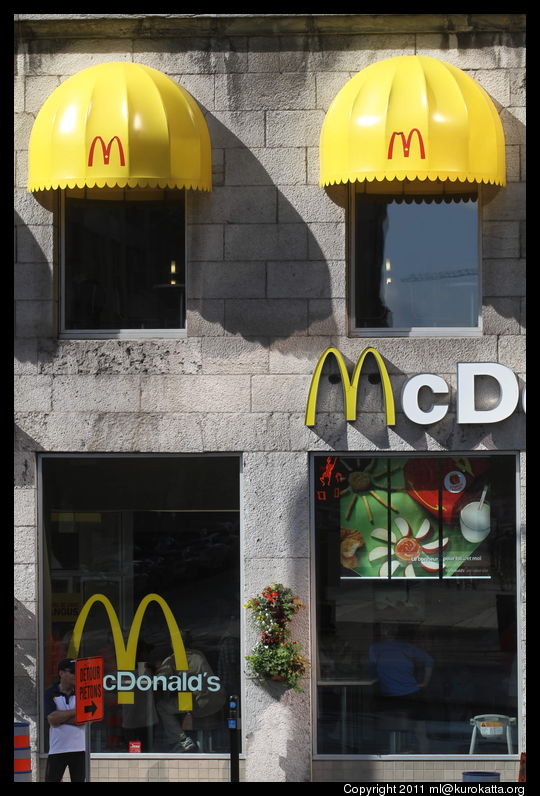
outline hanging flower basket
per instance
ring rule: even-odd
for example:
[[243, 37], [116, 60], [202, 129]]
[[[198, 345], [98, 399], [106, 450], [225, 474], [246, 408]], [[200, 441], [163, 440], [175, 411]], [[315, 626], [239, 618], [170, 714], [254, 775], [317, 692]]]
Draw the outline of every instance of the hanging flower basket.
[[248, 663], [248, 674], [262, 681], [268, 680], [285, 683], [286, 687], [299, 691], [303, 690], [299, 684], [310, 665], [309, 660], [302, 655], [300, 644], [292, 640], [288, 625], [292, 618], [303, 605], [299, 598], [293, 594], [292, 590], [279, 583], [273, 583], [256, 596], [251, 598], [244, 604], [245, 608], [251, 611], [254, 623], [260, 630], [259, 639], [249, 656], [245, 656]]

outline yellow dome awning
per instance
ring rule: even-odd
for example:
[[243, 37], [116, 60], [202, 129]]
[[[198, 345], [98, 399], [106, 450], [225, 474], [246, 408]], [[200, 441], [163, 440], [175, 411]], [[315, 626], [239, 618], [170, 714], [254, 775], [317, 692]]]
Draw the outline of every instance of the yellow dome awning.
[[502, 124], [493, 102], [485, 90], [467, 74], [455, 66], [427, 56], [398, 56], [370, 65], [352, 77], [338, 93], [327, 111], [320, 137], [320, 185], [360, 181], [421, 180], [505, 184], [505, 144]]
[[61, 188], [124, 187], [185, 188], [211, 191], [211, 151], [210, 138], [204, 115], [192, 96], [160, 71], [144, 65], [126, 62], [112, 62], [89, 67], [67, 79], [48, 97], [35, 119], [29, 143], [29, 169], [28, 190], [33, 192]]

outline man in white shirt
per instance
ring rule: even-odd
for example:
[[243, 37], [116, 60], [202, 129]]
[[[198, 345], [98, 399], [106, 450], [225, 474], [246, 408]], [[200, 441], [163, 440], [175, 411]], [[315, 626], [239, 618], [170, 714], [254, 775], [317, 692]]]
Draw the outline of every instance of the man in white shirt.
[[49, 724], [49, 751], [45, 782], [61, 782], [66, 768], [69, 768], [71, 782], [85, 782], [85, 727], [76, 723], [75, 696], [75, 659], [63, 659], [58, 666], [59, 680], [45, 691], [45, 714]]

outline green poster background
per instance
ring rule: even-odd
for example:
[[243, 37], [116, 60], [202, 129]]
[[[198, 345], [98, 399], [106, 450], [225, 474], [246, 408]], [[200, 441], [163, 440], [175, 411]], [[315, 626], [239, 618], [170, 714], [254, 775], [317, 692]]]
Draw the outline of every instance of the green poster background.
[[[441, 535], [444, 542], [442, 553], [442, 577], [486, 577], [490, 576], [487, 552], [478, 552], [481, 543], [471, 543], [462, 536], [458, 518], [451, 524], [443, 523], [440, 535], [437, 518], [407, 492], [404, 473], [407, 458], [372, 458], [362, 471], [364, 461], [353, 458], [339, 458], [340, 471], [346, 476], [340, 494], [340, 509], [341, 565], [350, 571], [350, 577], [388, 578], [388, 568], [392, 568], [392, 577], [440, 577], [440, 557]], [[389, 528], [393, 535], [389, 543], [384, 537]], [[406, 542], [402, 541], [406, 528], [411, 528]], [[466, 487], [461, 498], [463, 503], [468, 502]], [[390, 464], [390, 493], [388, 489], [388, 460]], [[423, 538], [414, 539], [420, 530]]]

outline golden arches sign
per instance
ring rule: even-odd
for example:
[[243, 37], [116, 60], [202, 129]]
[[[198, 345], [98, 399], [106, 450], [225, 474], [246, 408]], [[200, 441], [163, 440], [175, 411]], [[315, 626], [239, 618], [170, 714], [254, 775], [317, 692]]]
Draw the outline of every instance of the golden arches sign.
[[315, 426], [316, 404], [320, 380], [323, 367], [328, 356], [333, 355], [337, 362], [340, 371], [344, 398], [345, 417], [346, 421], [355, 421], [357, 416], [357, 396], [360, 376], [365, 359], [368, 354], [372, 354], [377, 362], [382, 384], [386, 418], [387, 425], [395, 425], [395, 408], [392, 390], [386, 366], [379, 352], [368, 346], [361, 354], [354, 369], [352, 379], [349, 378], [348, 370], [341, 352], [336, 347], [329, 347], [321, 355], [314, 371], [309, 391], [305, 419], [305, 426]]
[[[188, 670], [188, 661], [182, 637], [176, 621], [166, 601], [157, 594], [146, 595], [140, 602], [133, 619], [126, 646], [117, 614], [109, 599], [104, 594], [95, 594], [88, 599], [82, 609], [76, 621], [67, 656], [76, 658], [80, 647], [83, 630], [90, 611], [95, 603], [100, 602], [104, 607], [107, 613], [112, 633], [116, 656], [117, 668], [121, 670], [135, 670], [137, 645], [145, 612], [151, 601], [159, 604], [163, 612], [169, 631], [177, 670]], [[193, 706], [191, 693], [178, 692], [178, 707], [180, 711], [191, 711]], [[118, 704], [134, 704], [134, 693], [118, 691]]]

